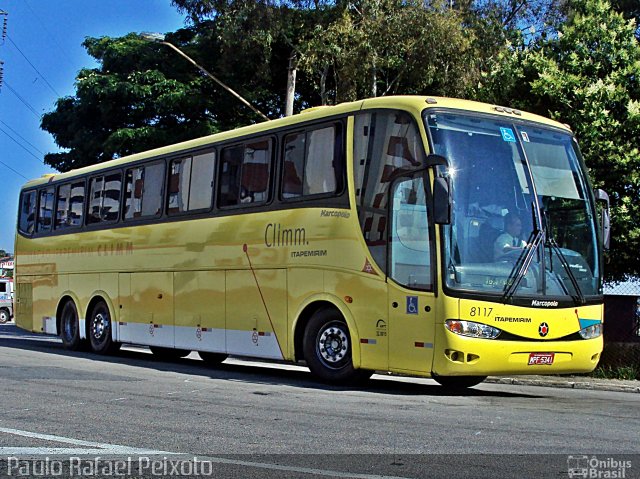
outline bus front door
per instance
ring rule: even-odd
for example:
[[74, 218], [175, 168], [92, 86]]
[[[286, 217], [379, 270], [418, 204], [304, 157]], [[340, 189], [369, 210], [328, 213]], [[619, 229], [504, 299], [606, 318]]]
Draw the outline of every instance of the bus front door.
[[435, 323], [435, 298], [431, 295], [421, 295], [401, 289], [389, 283], [389, 370], [417, 374], [429, 373], [432, 366]]

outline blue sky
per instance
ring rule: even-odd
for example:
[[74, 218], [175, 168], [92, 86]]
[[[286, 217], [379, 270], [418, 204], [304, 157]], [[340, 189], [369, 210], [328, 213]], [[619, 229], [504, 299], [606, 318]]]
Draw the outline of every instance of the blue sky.
[[[75, 77], [81, 68], [97, 66], [81, 45], [85, 37], [121, 36], [131, 32], [170, 32], [184, 26], [184, 17], [166, 0], [0, 0], [0, 10], [7, 12], [7, 36], [3, 43], [0, 39], [0, 61], [3, 61], [4, 81], [0, 90], [0, 176], [2, 180], [0, 192], [0, 248], [13, 253], [19, 188], [28, 180], [54, 171], [42, 162], [44, 153], [59, 151], [51, 136], [39, 128], [41, 115], [54, 109], [58, 97], [74, 95]], [[0, 30], [4, 16], [0, 14]]]

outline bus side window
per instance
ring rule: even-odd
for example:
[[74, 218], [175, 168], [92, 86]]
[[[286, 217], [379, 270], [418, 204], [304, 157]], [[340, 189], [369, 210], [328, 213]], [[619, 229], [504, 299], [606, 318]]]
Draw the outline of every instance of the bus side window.
[[35, 227], [36, 199], [36, 191], [30, 191], [22, 194], [18, 228], [20, 232], [26, 235], [32, 235], [34, 231]]
[[104, 221], [115, 221], [119, 219], [120, 202], [122, 183], [122, 176], [121, 172], [116, 172], [105, 176], [104, 181], [102, 197], [102, 203], [101, 216]]
[[85, 184], [83, 180], [82, 182], [73, 183], [71, 186], [69, 206], [68, 222], [71, 227], [78, 227], [82, 225], [83, 219], [85, 192]]
[[309, 131], [291, 134], [285, 137], [282, 188], [282, 198], [287, 199], [310, 195], [335, 193], [337, 189], [337, 174], [336, 141], [339, 130], [333, 125], [331, 126]]
[[424, 153], [419, 131], [412, 117], [405, 111], [388, 111], [359, 113], [355, 116], [354, 131], [354, 149], [353, 160], [355, 184], [355, 192], [361, 228], [371, 255], [381, 269], [386, 272], [388, 232], [387, 220], [389, 188], [397, 175], [422, 167], [424, 163]]
[[125, 213], [125, 219], [129, 219], [158, 216], [161, 212], [164, 178], [164, 168], [165, 166], [163, 162], [158, 162], [126, 170], [126, 176]]
[[167, 213], [172, 214], [184, 212], [188, 210], [189, 190], [189, 185], [191, 178], [191, 173], [192, 157], [188, 157], [170, 161], [169, 175], [168, 196], [168, 204]]
[[51, 232], [53, 216], [53, 206], [55, 195], [55, 187], [49, 187], [39, 191], [39, 205], [37, 223], [37, 232]]
[[197, 210], [202, 210], [210, 208], [213, 194], [213, 176], [215, 160], [215, 151], [171, 161], [170, 167], [167, 214], [173, 214]]
[[87, 224], [93, 224], [103, 222], [116, 221], [119, 216], [122, 176], [120, 172], [116, 172], [97, 177], [91, 179], [89, 185], [89, 192], [90, 192], [87, 216]]
[[101, 215], [103, 196], [102, 194], [104, 186], [104, 176], [99, 176], [101, 177], [91, 178], [89, 185], [89, 200], [87, 218], [87, 224], [97, 223], [101, 221]]
[[70, 227], [77, 227], [81, 225], [82, 221], [84, 198], [84, 181], [71, 184], [65, 184], [58, 187], [58, 192], [56, 206], [55, 229], [60, 229]]
[[220, 207], [233, 206], [251, 203], [263, 203], [268, 200], [272, 151], [272, 139], [264, 139], [251, 142], [245, 145], [226, 148], [222, 150], [220, 178], [220, 188], [218, 194], [218, 203]]
[[212, 206], [213, 192], [213, 179], [215, 167], [215, 152], [211, 151], [193, 157], [193, 161], [191, 179], [189, 193], [189, 210], [197, 210], [208, 209]]
[[399, 180], [393, 184], [391, 195], [392, 205], [391, 224], [390, 277], [401, 285], [417, 289], [432, 290], [430, 259], [430, 234], [428, 224], [428, 215], [423, 176]]
[[55, 229], [65, 228], [68, 224], [68, 215], [71, 186], [70, 184], [67, 184], [58, 186], [58, 192], [56, 204]]

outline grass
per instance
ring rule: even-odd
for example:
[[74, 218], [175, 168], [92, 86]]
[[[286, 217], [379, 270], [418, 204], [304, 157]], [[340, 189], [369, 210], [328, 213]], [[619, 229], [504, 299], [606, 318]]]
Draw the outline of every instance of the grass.
[[605, 343], [603, 352], [597, 368], [591, 375], [592, 377], [610, 379], [636, 380], [640, 380], [640, 343], [612, 343]]

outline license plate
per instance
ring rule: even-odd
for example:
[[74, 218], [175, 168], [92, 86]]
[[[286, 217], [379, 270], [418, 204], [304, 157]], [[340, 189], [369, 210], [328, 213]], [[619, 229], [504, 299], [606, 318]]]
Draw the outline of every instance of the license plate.
[[530, 353], [528, 365], [552, 365], [555, 357], [555, 353]]

